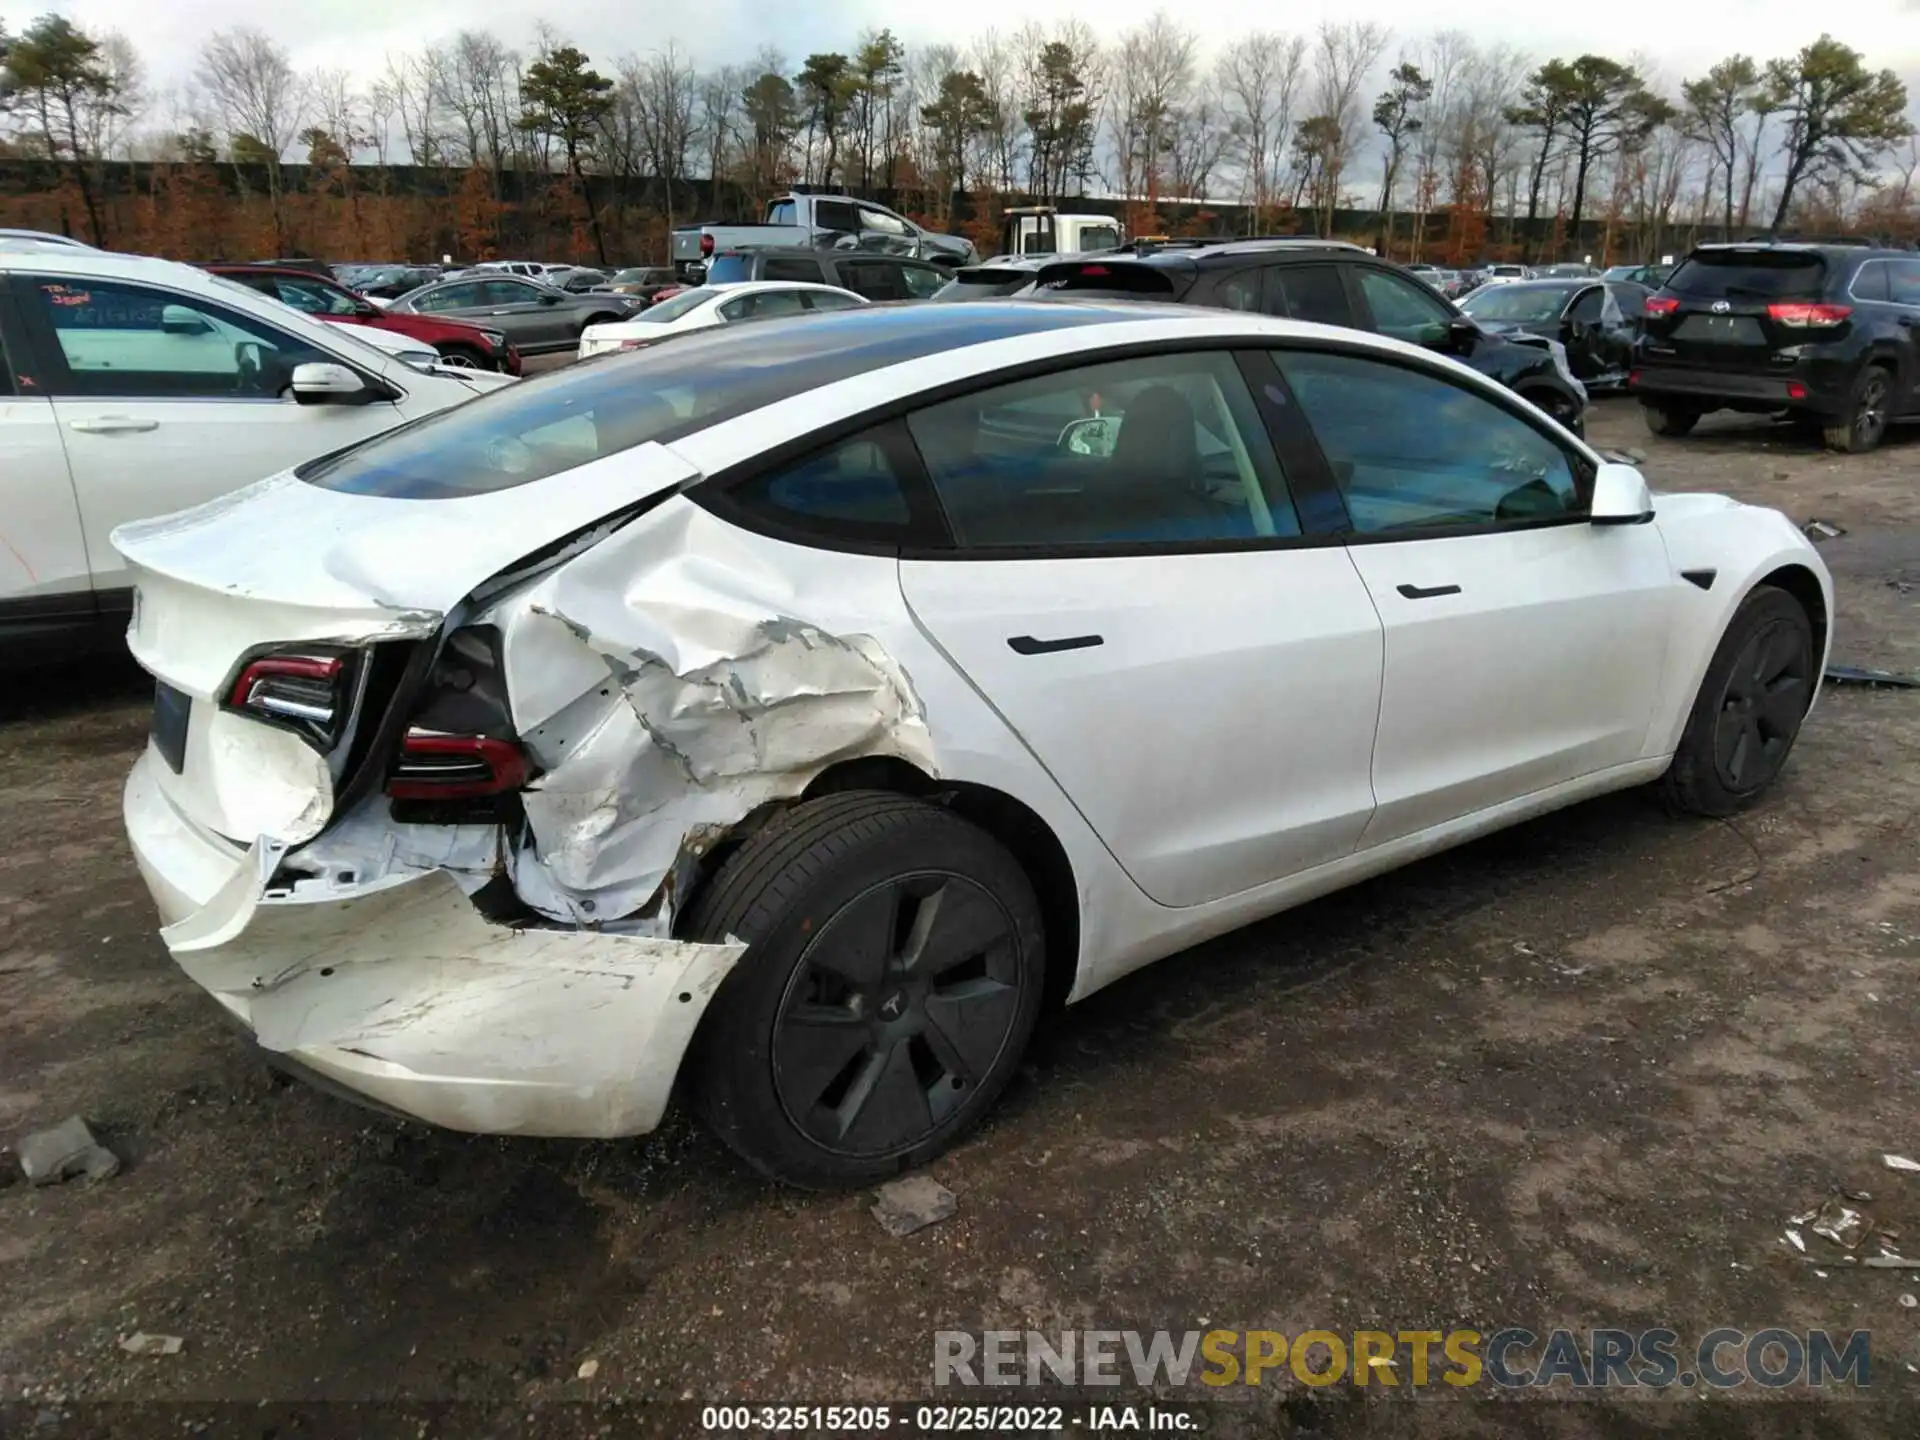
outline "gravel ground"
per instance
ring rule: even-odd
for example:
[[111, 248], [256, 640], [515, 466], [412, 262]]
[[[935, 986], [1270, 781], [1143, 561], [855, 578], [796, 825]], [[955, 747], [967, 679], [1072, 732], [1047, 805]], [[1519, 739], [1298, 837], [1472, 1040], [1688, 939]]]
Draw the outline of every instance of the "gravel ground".
[[[1217, 1434], [1482, 1433], [1497, 1421], [1537, 1434], [1913, 1434], [1892, 1412], [1915, 1388], [1919, 1273], [1812, 1265], [1782, 1240], [1788, 1218], [1844, 1185], [1871, 1191], [1873, 1215], [1920, 1247], [1920, 1177], [1887, 1173], [1881, 1151], [1918, 1154], [1920, 694], [1830, 689], [1773, 796], [1732, 824], [1669, 819], [1641, 793], [1581, 805], [1221, 939], [1126, 979], [1058, 1020], [987, 1129], [931, 1169], [960, 1199], [954, 1218], [902, 1240], [881, 1233], [865, 1195], [812, 1197], [758, 1183], [680, 1116], [644, 1142], [590, 1144], [480, 1139], [407, 1127], [273, 1078], [166, 956], [119, 828], [117, 790], [147, 725], [139, 675], [120, 669], [13, 678], [0, 697], [0, 1143], [81, 1112], [126, 1163], [104, 1184], [0, 1190], [0, 1431], [297, 1434], [692, 1433], [701, 1401], [869, 1402], [928, 1398], [935, 1329], [1476, 1329], [1667, 1325], [1690, 1339], [1718, 1326], [1871, 1329], [1873, 1401], [1676, 1390], [1626, 1403], [1495, 1403], [1448, 1393], [1396, 1404], [1344, 1385], [1312, 1390], [1278, 1371], [1225, 1397], [1189, 1389]], [[1920, 671], [1920, 559], [1920, 432], [1867, 457], [1835, 457], [1753, 421], [1711, 420], [1685, 442], [1649, 438], [1630, 403], [1598, 404], [1595, 441], [1642, 450], [1656, 488], [1719, 489], [1848, 528], [1824, 548], [1841, 586], [1836, 660]], [[181, 1336], [177, 1355], [129, 1356], [115, 1342], [135, 1330]], [[628, 1401], [623, 1411], [550, 1401]]]

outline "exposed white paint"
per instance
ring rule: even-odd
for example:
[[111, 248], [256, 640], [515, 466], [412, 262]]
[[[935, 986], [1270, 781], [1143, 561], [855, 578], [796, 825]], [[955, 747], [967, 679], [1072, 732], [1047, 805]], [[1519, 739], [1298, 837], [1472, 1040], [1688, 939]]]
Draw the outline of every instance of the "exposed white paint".
[[236, 866], [231, 880], [203, 909], [161, 931], [181, 969], [248, 1024], [260, 1043], [422, 1119], [455, 1129], [533, 1135], [612, 1136], [644, 1132], [658, 1124], [687, 1042], [715, 989], [745, 948], [569, 930], [512, 929], [483, 920], [452, 876], [442, 870], [361, 888], [342, 899], [333, 887], [298, 887], [282, 899], [263, 893], [283, 847], [262, 840]]

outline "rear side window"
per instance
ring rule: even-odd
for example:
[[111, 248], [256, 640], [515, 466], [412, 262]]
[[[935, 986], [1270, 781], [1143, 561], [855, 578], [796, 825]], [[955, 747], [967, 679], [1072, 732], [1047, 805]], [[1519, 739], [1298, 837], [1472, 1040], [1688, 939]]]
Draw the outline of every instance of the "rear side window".
[[1886, 261], [1869, 261], [1861, 266], [1850, 283], [1849, 292], [1854, 300], [1886, 302], [1889, 298], [1888, 266]]
[[1811, 298], [1821, 295], [1826, 275], [1825, 261], [1817, 254], [1800, 251], [1772, 251], [1761, 249], [1738, 249], [1726, 251], [1702, 251], [1689, 256], [1667, 281], [1667, 288], [1687, 297], [1710, 299], [1748, 299]]
[[857, 207], [851, 203], [842, 201], [823, 201], [815, 201], [814, 214], [816, 228], [833, 232], [853, 233], [859, 229], [859, 216]]
[[832, 538], [859, 539], [895, 539], [911, 519], [905, 488], [882, 436], [872, 433], [841, 442], [792, 465], [752, 479], [730, 491], [728, 498], [751, 513], [774, 524]]
[[772, 225], [793, 225], [797, 223], [795, 203], [791, 200], [783, 200], [770, 203], [766, 215], [766, 223]]
[[[821, 265], [816, 260], [781, 257], [771, 257], [766, 260], [763, 278], [770, 281], [782, 281], [816, 283], [823, 283], [825, 278]], [[742, 261], [742, 272], [738, 277], [710, 272], [709, 283], [735, 278], [747, 279]]]
[[1354, 327], [1354, 314], [1340, 270], [1331, 264], [1272, 265], [1265, 270], [1262, 309], [1270, 314], [1309, 322]]
[[1885, 262], [1888, 268], [1888, 298], [1891, 303], [1920, 309], [1920, 260], [1901, 259]]

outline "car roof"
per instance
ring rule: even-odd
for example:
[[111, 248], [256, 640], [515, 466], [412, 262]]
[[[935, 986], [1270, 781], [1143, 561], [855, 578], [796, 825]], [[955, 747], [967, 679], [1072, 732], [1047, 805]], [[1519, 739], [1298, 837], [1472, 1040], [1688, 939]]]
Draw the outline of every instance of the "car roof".
[[729, 294], [771, 291], [807, 291], [849, 294], [856, 293], [843, 287], [814, 282], [777, 280], [717, 282], [699, 288], [704, 288]]

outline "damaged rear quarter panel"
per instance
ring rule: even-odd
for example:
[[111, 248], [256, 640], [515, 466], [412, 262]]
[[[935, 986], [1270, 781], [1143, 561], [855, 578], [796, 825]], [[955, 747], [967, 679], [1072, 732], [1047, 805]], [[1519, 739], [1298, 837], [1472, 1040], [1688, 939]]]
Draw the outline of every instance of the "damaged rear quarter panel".
[[[598, 546], [495, 604], [485, 617], [501, 627], [514, 723], [543, 772], [522, 798], [536, 845], [515, 864], [521, 897], [553, 918], [584, 922], [623, 916], [649, 906], [686, 852], [768, 802], [798, 795], [827, 765], [853, 757], [894, 755], [932, 776], [940, 773], [920, 696], [883, 636], [911, 633], [892, 558], [815, 551], [749, 536], [679, 497], [646, 514]], [[671, 925], [670, 904], [653, 911], [661, 934]]]

